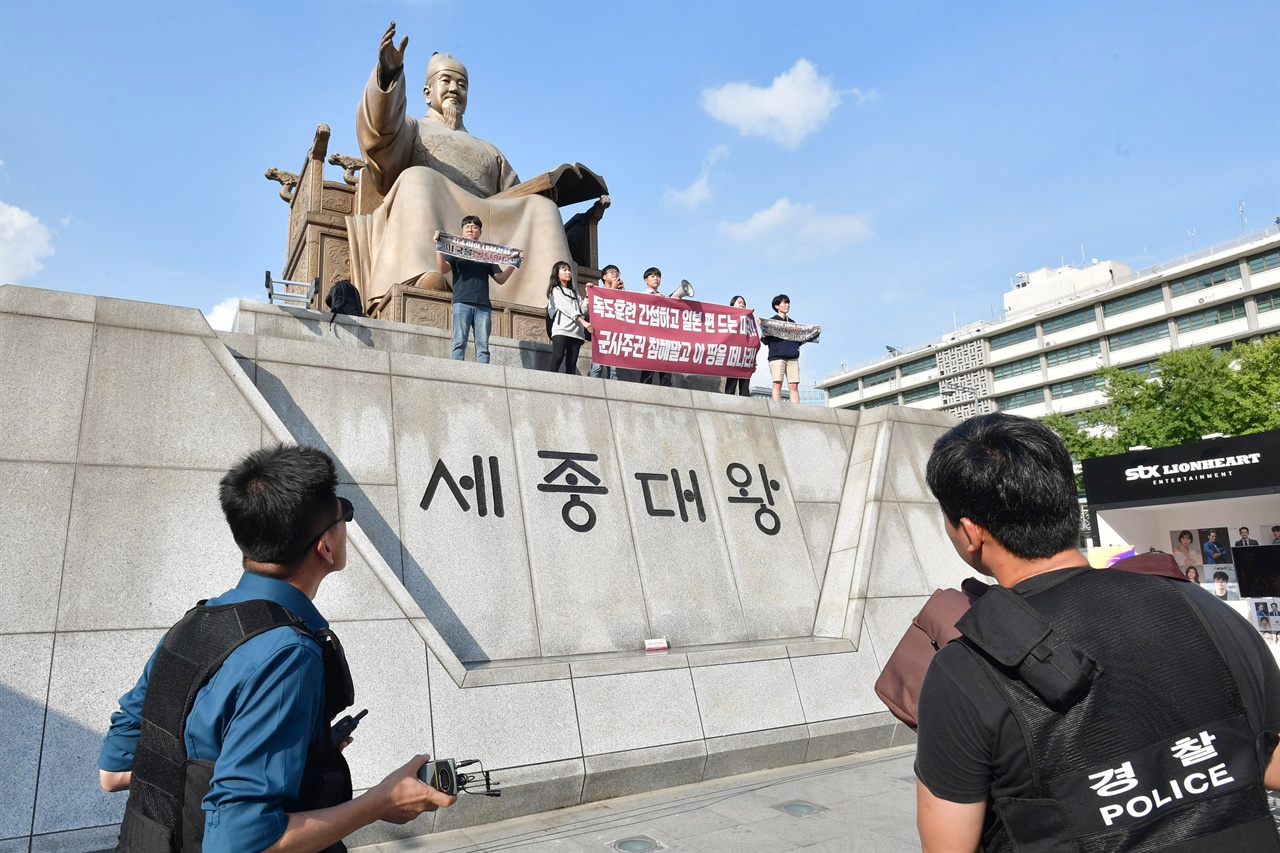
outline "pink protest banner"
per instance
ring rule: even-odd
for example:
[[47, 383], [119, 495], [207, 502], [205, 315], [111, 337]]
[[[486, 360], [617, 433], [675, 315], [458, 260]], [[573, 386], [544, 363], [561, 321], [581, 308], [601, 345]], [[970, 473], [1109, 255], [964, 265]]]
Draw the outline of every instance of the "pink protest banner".
[[754, 373], [760, 341], [753, 311], [687, 299], [683, 300], [590, 286], [587, 290], [592, 333], [593, 363], [622, 368], [746, 378]]

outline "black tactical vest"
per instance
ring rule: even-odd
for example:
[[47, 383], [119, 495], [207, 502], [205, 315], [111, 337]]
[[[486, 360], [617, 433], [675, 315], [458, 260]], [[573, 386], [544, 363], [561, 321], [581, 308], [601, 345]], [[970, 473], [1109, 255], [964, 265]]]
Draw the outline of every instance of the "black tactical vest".
[[998, 818], [983, 836], [983, 849], [992, 853], [1095, 853], [1128, 850], [1218, 853], [1222, 851], [1280, 851], [1280, 843], [1261, 779], [1272, 740], [1252, 734], [1239, 692], [1220, 646], [1181, 584], [1164, 578], [1085, 568], [1025, 597], [994, 586], [957, 624], [964, 644], [987, 670], [1013, 712], [1027, 744], [1036, 796], [1026, 799], [1003, 797], [993, 803]]
[[[211, 785], [214, 761], [188, 759], [184, 738], [186, 722], [199, 691], [233, 651], [244, 642], [274, 628], [289, 627], [314, 639], [322, 649], [325, 675], [325, 730], [334, 716], [354, 701], [350, 675], [336, 637], [326, 629], [312, 634], [303, 621], [272, 601], [256, 600], [233, 604], [193, 608], [167, 633], [153, 663], [142, 708], [141, 732], [119, 839], [118, 853], [200, 853], [206, 819], [201, 804]], [[297, 799], [284, 806], [288, 813], [332, 806], [352, 799], [350, 772], [341, 754], [327, 736], [309, 750]], [[325, 853], [346, 851], [340, 842], [327, 849]]]

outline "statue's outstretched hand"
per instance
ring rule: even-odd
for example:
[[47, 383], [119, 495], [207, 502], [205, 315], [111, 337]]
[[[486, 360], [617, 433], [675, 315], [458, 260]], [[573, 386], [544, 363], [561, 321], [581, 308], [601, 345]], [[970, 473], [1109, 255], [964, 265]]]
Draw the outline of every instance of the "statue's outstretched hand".
[[408, 40], [407, 36], [403, 37], [398, 47], [395, 44], [395, 32], [396, 24], [392, 20], [383, 35], [380, 43], [379, 56], [379, 78], [385, 89], [403, 69], [405, 51], [407, 47]]

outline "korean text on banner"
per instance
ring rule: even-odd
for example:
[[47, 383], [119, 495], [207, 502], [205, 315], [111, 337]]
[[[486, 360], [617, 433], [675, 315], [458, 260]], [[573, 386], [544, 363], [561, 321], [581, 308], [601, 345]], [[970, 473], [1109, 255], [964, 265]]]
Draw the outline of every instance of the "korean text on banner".
[[464, 238], [442, 231], [436, 243], [436, 250], [442, 254], [449, 255], [462, 259], [485, 263], [494, 263], [519, 268], [522, 261], [519, 249]]
[[588, 287], [590, 321], [593, 326], [593, 362], [600, 365], [634, 369], [747, 378], [754, 372], [760, 341], [759, 331], [752, 311], [686, 299], [682, 300], [597, 287]]

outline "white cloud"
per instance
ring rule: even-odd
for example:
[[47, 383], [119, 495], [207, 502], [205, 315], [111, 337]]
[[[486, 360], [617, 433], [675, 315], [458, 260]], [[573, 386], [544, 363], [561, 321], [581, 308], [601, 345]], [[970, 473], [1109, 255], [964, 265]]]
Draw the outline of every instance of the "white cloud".
[[757, 212], [742, 223], [722, 222], [718, 226], [721, 234], [735, 241], [746, 242], [765, 240], [773, 248], [810, 255], [814, 249], [832, 249], [869, 239], [875, 235], [864, 217], [851, 214], [819, 214], [812, 205], [794, 203], [784, 196], [768, 208]]
[[36, 217], [24, 210], [0, 201], [0, 283], [16, 283], [22, 278], [39, 272], [44, 268], [41, 259], [54, 255], [50, 232]]
[[696, 207], [708, 200], [712, 195], [712, 190], [710, 184], [710, 175], [712, 167], [719, 161], [728, 155], [729, 148], [723, 145], [717, 145], [709, 151], [704, 159], [699, 176], [690, 186], [682, 190], [677, 190], [668, 186], [663, 188], [664, 199], [670, 204], [676, 204], [691, 209]]
[[240, 302], [243, 297], [235, 296], [223, 300], [204, 313], [209, 324], [214, 330], [227, 331], [232, 331], [237, 314]]
[[765, 88], [742, 82], [729, 83], [717, 88], [703, 90], [702, 106], [712, 117], [737, 129], [742, 135], [764, 137], [789, 150], [794, 150], [804, 138], [821, 127], [847, 94], [853, 94], [859, 103], [874, 99], [874, 93], [864, 95], [859, 89], [843, 92], [836, 89], [830, 78], [820, 76], [814, 65], [806, 59], [800, 58], [791, 69], [774, 78], [770, 86]]

